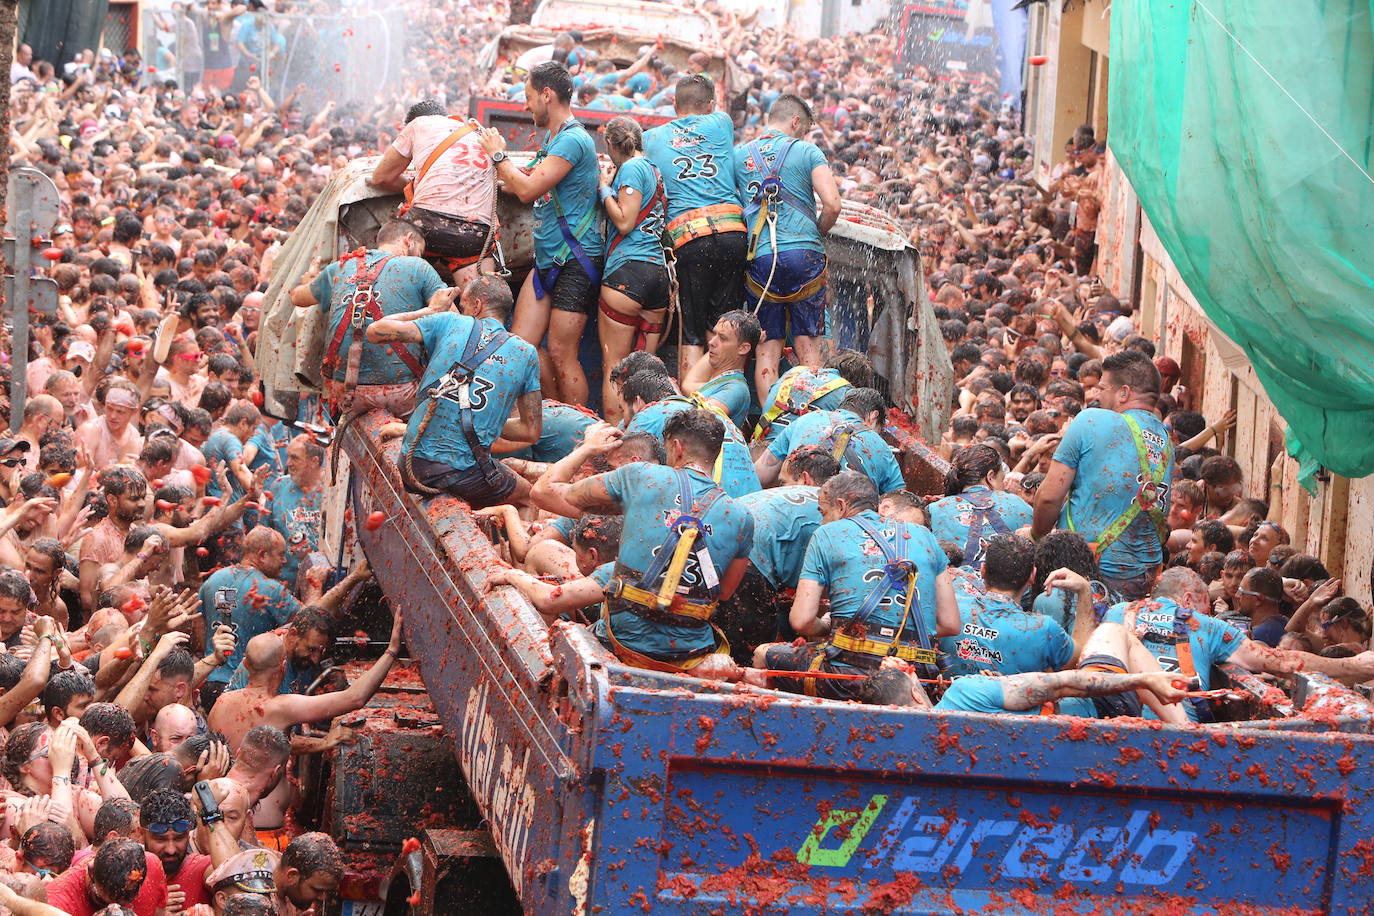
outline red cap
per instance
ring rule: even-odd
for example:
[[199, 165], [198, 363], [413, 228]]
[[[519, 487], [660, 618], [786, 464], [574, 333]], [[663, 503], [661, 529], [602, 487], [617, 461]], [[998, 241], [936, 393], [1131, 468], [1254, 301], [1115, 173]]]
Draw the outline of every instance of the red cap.
[[1181, 377], [1181, 369], [1177, 362], [1172, 358], [1167, 356], [1159, 356], [1154, 359], [1154, 364], [1162, 377], [1177, 379]]

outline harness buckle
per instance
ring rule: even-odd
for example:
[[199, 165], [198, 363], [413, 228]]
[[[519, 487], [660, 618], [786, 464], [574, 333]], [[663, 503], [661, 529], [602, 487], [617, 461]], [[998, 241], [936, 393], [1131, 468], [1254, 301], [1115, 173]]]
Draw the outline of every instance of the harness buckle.
[[885, 570], [889, 580], [894, 585], [905, 585], [915, 570], [915, 565], [910, 559], [896, 559], [886, 565]]
[[441, 377], [431, 390], [430, 396], [435, 399], [443, 399], [461, 402], [463, 393], [469, 381], [468, 377], [463, 377], [451, 372]]
[[362, 327], [367, 315], [368, 308], [376, 301], [373, 290], [369, 287], [359, 289], [354, 292], [350, 301], [350, 323], [353, 328], [358, 329]]

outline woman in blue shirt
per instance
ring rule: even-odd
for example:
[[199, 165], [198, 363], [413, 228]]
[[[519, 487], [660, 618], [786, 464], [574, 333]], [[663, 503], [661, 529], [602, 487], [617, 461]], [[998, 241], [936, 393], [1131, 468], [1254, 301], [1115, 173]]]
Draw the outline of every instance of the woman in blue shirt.
[[930, 526], [938, 541], [951, 543], [963, 553], [963, 566], [978, 567], [982, 562], [987, 542], [997, 533], [1012, 533], [1031, 523], [1032, 512], [1024, 500], [1000, 490], [1004, 472], [1001, 456], [990, 445], [976, 444], [962, 448], [954, 454], [946, 488], [950, 495], [929, 505]]
[[[617, 170], [611, 183], [599, 189], [608, 220], [607, 249], [600, 299], [599, 332], [603, 366], [614, 366], [635, 348], [655, 352], [668, 298], [668, 278], [661, 238], [665, 224], [667, 205], [662, 179], [655, 165], [643, 156], [642, 128], [629, 117], [615, 117], [604, 126], [604, 137], [610, 158]], [[612, 405], [616, 404], [608, 372], [603, 383], [603, 400], [609, 421], [615, 422]]]

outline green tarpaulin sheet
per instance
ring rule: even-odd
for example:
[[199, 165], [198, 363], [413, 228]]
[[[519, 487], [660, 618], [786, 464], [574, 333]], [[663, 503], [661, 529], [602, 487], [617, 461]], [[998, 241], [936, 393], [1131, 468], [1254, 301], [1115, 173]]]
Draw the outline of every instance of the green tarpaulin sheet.
[[1269, 397], [1288, 424], [1288, 450], [1299, 460], [1307, 486], [1320, 465], [1353, 479], [1374, 473], [1374, 191], [1370, 126], [1374, 123], [1374, 38], [1369, 0], [1118, 0], [1111, 6], [1110, 144], [1180, 274], [1210, 319], [1245, 351]]

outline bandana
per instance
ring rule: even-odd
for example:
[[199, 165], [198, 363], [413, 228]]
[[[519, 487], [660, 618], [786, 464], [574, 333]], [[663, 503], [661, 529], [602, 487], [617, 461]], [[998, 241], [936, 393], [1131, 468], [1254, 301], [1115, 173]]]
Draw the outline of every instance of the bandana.
[[138, 395], [123, 388], [112, 388], [107, 391], [104, 402], [106, 406], [117, 406], [137, 410], [142, 405]]

